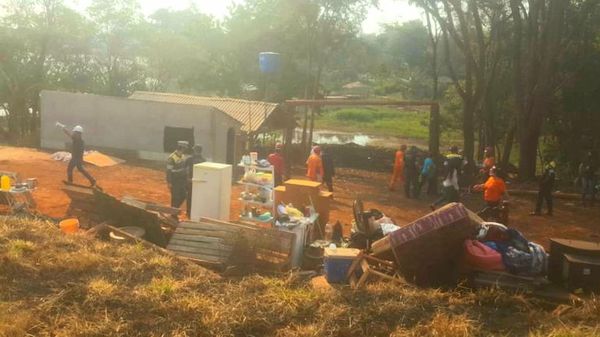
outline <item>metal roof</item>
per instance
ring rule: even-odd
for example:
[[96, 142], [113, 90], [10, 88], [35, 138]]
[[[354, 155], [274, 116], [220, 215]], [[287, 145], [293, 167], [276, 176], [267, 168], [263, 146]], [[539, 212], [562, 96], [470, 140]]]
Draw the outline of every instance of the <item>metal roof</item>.
[[278, 107], [278, 104], [265, 102], [219, 97], [206, 97], [168, 93], [136, 91], [129, 98], [131, 99], [153, 101], [170, 103], [196, 105], [213, 107], [223, 112], [242, 123], [241, 130], [250, 133], [257, 131], [269, 117]]

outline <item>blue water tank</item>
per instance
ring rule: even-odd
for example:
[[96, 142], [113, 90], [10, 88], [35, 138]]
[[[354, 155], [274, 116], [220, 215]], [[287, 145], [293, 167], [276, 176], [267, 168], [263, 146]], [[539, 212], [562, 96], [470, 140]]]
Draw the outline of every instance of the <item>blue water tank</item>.
[[260, 52], [259, 55], [259, 67], [261, 73], [274, 73], [278, 71], [280, 67], [280, 54], [272, 52]]

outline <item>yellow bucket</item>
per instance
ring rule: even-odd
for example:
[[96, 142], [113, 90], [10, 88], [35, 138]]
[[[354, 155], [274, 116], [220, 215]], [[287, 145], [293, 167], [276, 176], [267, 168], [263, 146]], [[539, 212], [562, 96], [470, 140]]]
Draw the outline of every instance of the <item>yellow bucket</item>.
[[63, 233], [68, 234], [76, 233], [79, 229], [79, 223], [78, 219], [72, 218], [68, 219], [66, 219], [60, 222], [59, 225], [60, 228]]
[[4, 175], [0, 177], [0, 189], [6, 191], [10, 190], [11, 188], [11, 180], [9, 176], [5, 175]]

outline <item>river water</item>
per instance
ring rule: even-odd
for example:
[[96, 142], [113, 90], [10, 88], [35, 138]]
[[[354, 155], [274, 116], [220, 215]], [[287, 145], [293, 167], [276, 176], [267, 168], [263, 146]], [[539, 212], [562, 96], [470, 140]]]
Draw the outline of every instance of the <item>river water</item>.
[[[353, 133], [325, 130], [314, 130], [313, 135], [313, 142], [319, 144], [348, 144], [353, 143], [362, 146], [378, 146], [388, 148], [397, 148], [402, 144], [419, 146], [420, 147], [426, 147], [428, 143], [424, 140], [401, 137], [370, 135], [359, 133]], [[296, 128], [294, 138], [294, 143], [300, 143], [302, 139], [302, 128]]]

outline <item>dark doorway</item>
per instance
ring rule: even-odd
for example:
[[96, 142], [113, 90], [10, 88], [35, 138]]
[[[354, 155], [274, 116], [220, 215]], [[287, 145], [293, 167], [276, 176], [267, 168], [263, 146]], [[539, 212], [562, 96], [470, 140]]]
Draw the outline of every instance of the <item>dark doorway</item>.
[[228, 132], [227, 133], [227, 145], [226, 162], [227, 164], [234, 165], [235, 159], [235, 131], [233, 128], [229, 128]]
[[163, 140], [164, 152], [170, 153], [174, 151], [177, 147], [177, 141], [185, 141], [189, 142], [190, 146], [195, 145], [194, 136], [194, 128], [190, 128], [172, 127], [166, 126], [164, 129], [164, 135]]

